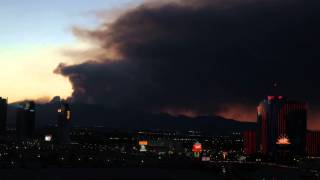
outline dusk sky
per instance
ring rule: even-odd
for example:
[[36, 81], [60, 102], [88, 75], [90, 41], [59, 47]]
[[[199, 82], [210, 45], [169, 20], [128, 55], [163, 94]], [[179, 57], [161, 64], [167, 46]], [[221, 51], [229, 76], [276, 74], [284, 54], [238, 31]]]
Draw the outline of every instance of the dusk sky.
[[[77, 102], [100, 104], [114, 108], [132, 108], [192, 116], [207, 114], [215, 114], [234, 119], [248, 121], [255, 121], [257, 103], [268, 95], [274, 94], [307, 101], [310, 108], [309, 129], [320, 129], [320, 94], [320, 87], [318, 71], [320, 54], [319, 55], [320, 25], [319, 1], [311, 0], [307, 2], [300, 0], [285, 1], [269, 0], [248, 0], [244, 1], [234, 0], [170, 0], [159, 1], [127, 0], [62, 0], [50, 1], [32, 0], [28, 1], [8, 0], [1, 0], [0, 5], [0, 60], [1, 72], [0, 95], [8, 98], [12, 102], [28, 98], [37, 99], [49, 99], [56, 95], [68, 97]], [[276, 90], [272, 87], [276, 81], [278, 85]]]
[[0, 72], [1, 81], [0, 86], [0, 95], [4, 97], [8, 97], [10, 102], [12, 102], [27, 98], [45, 98], [57, 95], [64, 97], [70, 96], [72, 92], [72, 88], [67, 79], [59, 75], [54, 74], [53, 72], [60, 62], [74, 63], [71, 59], [63, 55], [62, 49], [69, 47], [76, 48], [80, 48], [84, 45], [75, 38], [71, 30], [73, 26], [90, 27], [98, 26], [99, 20], [98, 16], [99, 12], [107, 12], [112, 11], [136, 4], [140, 0], [67, 0], [57, 0], [53, 1], [47, 0], [30, 0], [26, 1], [14, 0], [0, 0], [0, 17], [1, 21], [0, 36], [0, 66], [3, 68]]

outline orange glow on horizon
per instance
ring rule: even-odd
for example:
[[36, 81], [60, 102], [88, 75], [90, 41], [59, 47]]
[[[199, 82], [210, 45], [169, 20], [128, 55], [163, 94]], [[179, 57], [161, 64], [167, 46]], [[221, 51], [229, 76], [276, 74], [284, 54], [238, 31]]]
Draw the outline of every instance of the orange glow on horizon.
[[[261, 107], [254, 107], [243, 105], [239, 104], [235, 104], [223, 105], [220, 111], [216, 113], [215, 114], [215, 115], [223, 117], [223, 118], [236, 120], [242, 122], [256, 122], [257, 118], [257, 114], [260, 110], [261, 112]], [[206, 114], [202, 114], [194, 110], [190, 109], [180, 108], [182, 109], [174, 108], [165, 108], [159, 111], [162, 112], [170, 114], [168, 115], [177, 116], [182, 115], [190, 118], [194, 118], [203, 115], [208, 115]], [[308, 130], [320, 130], [320, 108], [315, 108], [314, 110], [310, 109], [308, 113], [308, 120], [307, 122], [308, 126]]]
[[240, 104], [232, 104], [228, 105], [223, 105], [223, 106], [220, 111], [216, 113], [217, 115], [228, 119], [232, 119], [244, 122], [256, 122], [257, 116], [256, 108], [242, 105]]

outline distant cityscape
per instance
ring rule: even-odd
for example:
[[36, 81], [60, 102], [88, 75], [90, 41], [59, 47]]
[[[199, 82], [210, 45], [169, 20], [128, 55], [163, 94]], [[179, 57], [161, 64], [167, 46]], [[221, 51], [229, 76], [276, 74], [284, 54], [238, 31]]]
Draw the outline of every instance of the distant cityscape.
[[[320, 131], [307, 131], [307, 116], [308, 106], [306, 102], [291, 99], [281, 96], [269, 96], [260, 102], [257, 108], [257, 122], [256, 127], [248, 130], [236, 131], [221, 135], [213, 135], [192, 128], [188, 131], [156, 130], [123, 131], [111, 130], [106, 127], [73, 127], [72, 122], [77, 120], [73, 118], [72, 104], [60, 99], [53, 101], [56, 111], [56, 125], [37, 129], [35, 125], [37, 109], [34, 101], [26, 101], [16, 104], [16, 128], [11, 129], [7, 127], [7, 112], [8, 104], [7, 99], [0, 98], [0, 169], [25, 168], [36, 167], [40, 168], [61, 167], [84, 167], [88, 168], [127, 167], [151, 167], [198, 168], [209, 169], [226, 177], [233, 177], [235, 172], [239, 171], [239, 167], [245, 167], [249, 175], [252, 167], [268, 167], [298, 169], [304, 178], [314, 178], [319, 177], [320, 169]], [[271, 178], [272, 173], [270, 173], [266, 179]], [[262, 174], [259, 178], [263, 179]]]

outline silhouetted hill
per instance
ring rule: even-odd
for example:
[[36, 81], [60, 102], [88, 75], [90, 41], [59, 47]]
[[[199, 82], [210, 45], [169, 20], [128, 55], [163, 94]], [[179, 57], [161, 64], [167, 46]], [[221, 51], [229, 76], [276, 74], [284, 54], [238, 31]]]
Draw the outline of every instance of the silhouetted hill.
[[[72, 104], [72, 122], [74, 126], [82, 126], [86, 127], [99, 126], [103, 126], [107, 128], [118, 129], [122, 129], [139, 130], [143, 129], [148, 130], [152, 129], [171, 130], [184, 130], [197, 129], [215, 134], [219, 134], [238, 130], [251, 129], [255, 127], [255, 123], [245, 123], [216, 116], [202, 116], [194, 118], [190, 118], [185, 116], [173, 116], [163, 113], [149, 113], [132, 110], [123, 109], [119, 110], [105, 108], [102, 106], [76, 103], [78, 104]], [[36, 127], [43, 127], [56, 124], [57, 114], [56, 112], [58, 105], [54, 103], [47, 103], [49, 104], [37, 105], [36, 110]], [[9, 125], [14, 126], [15, 124], [15, 105], [10, 105], [8, 109]]]

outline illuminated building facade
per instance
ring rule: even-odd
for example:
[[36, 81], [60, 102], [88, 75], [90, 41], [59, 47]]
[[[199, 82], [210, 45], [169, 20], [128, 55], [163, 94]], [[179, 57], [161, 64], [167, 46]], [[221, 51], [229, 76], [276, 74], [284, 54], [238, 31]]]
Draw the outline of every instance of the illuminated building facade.
[[6, 134], [7, 118], [7, 99], [4, 99], [0, 97], [0, 135], [4, 135]]
[[16, 127], [17, 137], [19, 140], [30, 139], [28, 138], [33, 138], [35, 130], [35, 103], [32, 101], [25, 101], [27, 102], [23, 102], [17, 110]]
[[58, 124], [57, 141], [60, 144], [67, 144], [71, 142], [70, 138], [71, 124], [71, 110], [69, 104], [64, 102], [61, 102], [61, 104], [59, 108], [57, 109], [58, 117], [57, 126]]
[[277, 152], [277, 143], [280, 137], [286, 137], [290, 143], [290, 150], [293, 154], [298, 155], [304, 155], [305, 153], [306, 142], [307, 120], [307, 107], [306, 103], [298, 101], [289, 100], [280, 96], [269, 96], [261, 102], [257, 108], [258, 134], [258, 141], [259, 149], [263, 154], [268, 155], [274, 156]]
[[313, 156], [320, 157], [320, 131], [309, 131], [307, 134], [307, 153], [309, 156]]
[[251, 130], [243, 132], [243, 150], [246, 155], [251, 155], [256, 153], [256, 131], [249, 131]]

